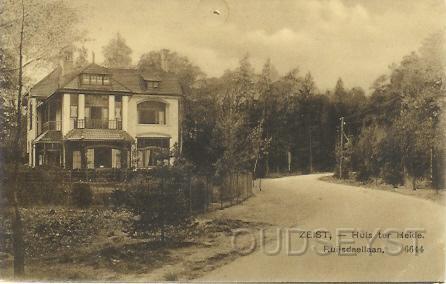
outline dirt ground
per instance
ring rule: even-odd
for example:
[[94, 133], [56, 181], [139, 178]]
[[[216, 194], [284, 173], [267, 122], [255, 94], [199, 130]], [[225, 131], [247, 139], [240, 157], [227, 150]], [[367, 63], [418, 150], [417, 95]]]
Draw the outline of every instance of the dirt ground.
[[[204, 214], [196, 217], [195, 221], [183, 232], [187, 237], [180, 241], [173, 240], [164, 242], [133, 236], [129, 229], [133, 218], [129, 211], [100, 208], [81, 209], [60, 207], [39, 207], [37, 208], [25, 208], [21, 210], [26, 228], [26, 278], [22, 280], [59, 281], [142, 281], [187, 280], [199, 277], [204, 273], [231, 261], [239, 256], [239, 252], [234, 249], [231, 241], [233, 229], [242, 228], [256, 229], [270, 226], [265, 223], [243, 221], [243, 218], [226, 218], [217, 214]], [[0, 217], [0, 273], [2, 280], [12, 279], [12, 251], [9, 211], [3, 211]], [[243, 249], [245, 240], [242, 236], [236, 244]], [[219, 212], [230, 211], [234, 208], [227, 208]]]

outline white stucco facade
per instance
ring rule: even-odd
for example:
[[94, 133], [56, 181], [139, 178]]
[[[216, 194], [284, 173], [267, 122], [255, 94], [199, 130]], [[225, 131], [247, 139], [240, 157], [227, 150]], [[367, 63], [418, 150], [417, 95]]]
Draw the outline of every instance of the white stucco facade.
[[180, 132], [182, 89], [172, 74], [164, 73], [156, 75], [141, 72], [135, 69], [106, 68], [93, 63], [88, 65], [67, 81], [60, 82], [64, 70], [56, 69], [54, 75], [45, 77], [42, 81], [35, 85], [27, 95], [29, 115], [27, 123], [27, 142], [28, 162], [30, 166], [61, 166], [69, 169], [114, 168], [149, 168], [156, 165], [161, 161], [166, 161], [166, 155], [176, 145], [181, 149]]
[[[128, 118], [123, 120], [123, 129], [124, 127], [124, 121], [127, 120], [127, 132], [136, 139], [143, 137], [163, 137], [170, 138], [170, 148], [179, 143], [179, 98], [171, 96], [158, 96], [134, 95], [128, 98]], [[147, 101], [163, 102], [166, 106], [166, 124], [138, 124], [138, 115], [137, 106], [138, 104]]]

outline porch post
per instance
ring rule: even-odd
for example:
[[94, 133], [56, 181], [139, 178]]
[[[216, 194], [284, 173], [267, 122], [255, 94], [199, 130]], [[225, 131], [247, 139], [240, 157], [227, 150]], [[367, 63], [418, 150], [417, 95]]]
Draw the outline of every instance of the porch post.
[[108, 107], [109, 111], [108, 112], [109, 116], [108, 120], [109, 118], [108, 128], [111, 129], [116, 129], [117, 127], [115, 119], [115, 96], [113, 95], [109, 95], [108, 98], [109, 98]]
[[61, 150], [62, 152], [60, 156], [61, 156], [61, 167], [63, 168], [67, 168], [66, 165], [66, 155], [65, 150], [66, 152], [65, 145], [66, 144], [62, 143], [62, 148]]
[[33, 168], [36, 166], [36, 146], [34, 142], [32, 142], [32, 164], [31, 164]]
[[30, 106], [32, 109], [32, 123], [31, 127], [33, 131], [33, 133], [32, 135], [34, 138], [37, 137], [37, 132], [38, 134], [37, 127], [37, 102], [36, 98], [31, 98], [30, 102]]
[[70, 94], [63, 94], [62, 103], [62, 120], [61, 124], [62, 128], [62, 134], [63, 136], [67, 134], [69, 132], [70, 128]]
[[86, 169], [87, 167], [86, 147], [84, 143], [83, 142], [80, 146], [81, 158], [81, 169]]
[[127, 131], [128, 131], [128, 96], [122, 96], [122, 130]]

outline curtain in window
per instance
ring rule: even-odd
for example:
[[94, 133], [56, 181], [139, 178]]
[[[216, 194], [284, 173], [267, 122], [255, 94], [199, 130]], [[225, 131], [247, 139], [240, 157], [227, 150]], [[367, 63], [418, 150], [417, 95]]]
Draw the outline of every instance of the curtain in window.
[[73, 151], [73, 163], [72, 168], [75, 169], [80, 169], [81, 167], [81, 152], [79, 151]]
[[138, 168], [143, 168], [144, 166], [144, 155], [142, 150], [138, 150], [137, 155], [137, 164]]
[[151, 162], [151, 150], [149, 149], [145, 149], [144, 154], [144, 164], [146, 167], [150, 166], [154, 166], [153, 165]]
[[121, 151], [118, 149], [112, 149], [112, 168], [121, 168]]
[[70, 117], [73, 118], [77, 118], [78, 114], [78, 106], [70, 106]]
[[94, 149], [92, 148], [88, 149], [87, 150], [87, 168], [90, 169], [94, 169]]

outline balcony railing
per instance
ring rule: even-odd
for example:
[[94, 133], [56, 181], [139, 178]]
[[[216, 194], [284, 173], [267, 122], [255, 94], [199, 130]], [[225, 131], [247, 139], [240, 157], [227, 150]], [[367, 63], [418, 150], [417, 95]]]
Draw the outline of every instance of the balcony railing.
[[40, 131], [38, 131], [38, 135], [40, 135], [40, 134], [50, 130], [61, 131], [61, 121], [47, 121], [43, 123], [41, 122], [36, 122], [38, 123], [38, 127], [36, 128]]
[[97, 119], [93, 119], [88, 118], [84, 119], [72, 119], [72, 127], [76, 129], [122, 129], [122, 121], [119, 119], [111, 120]]

